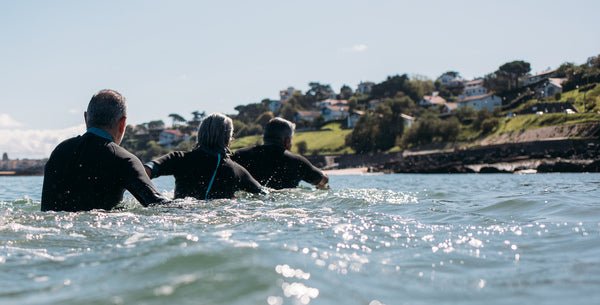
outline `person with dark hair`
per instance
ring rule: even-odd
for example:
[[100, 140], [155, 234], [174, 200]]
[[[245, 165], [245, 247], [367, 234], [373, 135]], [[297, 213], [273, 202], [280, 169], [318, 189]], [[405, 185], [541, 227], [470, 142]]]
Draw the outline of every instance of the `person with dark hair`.
[[152, 178], [165, 175], [173, 175], [175, 179], [175, 198], [191, 197], [204, 200], [226, 198], [233, 198], [236, 191], [241, 190], [253, 193], [259, 193], [263, 191], [262, 186], [241, 166], [229, 158], [229, 146], [233, 133], [233, 123], [231, 119], [223, 114], [213, 113], [204, 119], [199, 126], [198, 135], [198, 142], [196, 148], [189, 152], [175, 151], [145, 164], [148, 176]]
[[101, 90], [92, 97], [84, 114], [87, 130], [85, 134], [64, 141], [57, 146], [52, 153], [45, 167], [41, 204], [41, 211], [83, 211], [97, 209], [110, 210], [121, 202], [126, 189], [143, 205], [147, 206], [151, 204], [169, 202], [156, 189], [146, 174], [143, 165], [139, 159], [125, 149], [119, 146], [125, 132], [126, 122], [126, 107], [125, 98], [115, 90]]
[[295, 125], [291, 122], [279, 117], [270, 120], [265, 127], [263, 137], [264, 145], [241, 149], [237, 151], [233, 154], [232, 159], [247, 169], [255, 179], [256, 179], [263, 185], [270, 188], [277, 189], [292, 188], [297, 187], [300, 181], [305, 181], [321, 189], [327, 188], [328, 179], [327, 175], [313, 165], [305, 158], [290, 152]]

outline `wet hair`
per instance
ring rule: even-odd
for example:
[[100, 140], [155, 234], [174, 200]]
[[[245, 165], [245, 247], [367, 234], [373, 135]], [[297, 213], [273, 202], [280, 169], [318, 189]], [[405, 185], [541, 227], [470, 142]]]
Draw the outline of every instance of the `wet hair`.
[[264, 129], [263, 140], [265, 144], [275, 144], [279, 145], [283, 144], [285, 138], [290, 138], [293, 136], [295, 128], [295, 124], [287, 120], [280, 117], [277, 117], [270, 120], [266, 125]]
[[104, 89], [95, 94], [91, 99], [88, 105], [86, 117], [88, 127], [100, 127], [111, 128], [117, 125], [119, 120], [126, 115], [126, 107], [125, 98], [117, 91], [108, 89]]
[[197, 146], [202, 148], [221, 153], [227, 153], [229, 144], [233, 134], [233, 121], [228, 117], [220, 113], [212, 113], [202, 120], [198, 130], [198, 142]]

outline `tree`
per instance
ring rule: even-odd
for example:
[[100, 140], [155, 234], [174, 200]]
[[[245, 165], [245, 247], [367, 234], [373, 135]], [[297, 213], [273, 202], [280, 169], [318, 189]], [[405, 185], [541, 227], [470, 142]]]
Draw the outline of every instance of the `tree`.
[[242, 120], [245, 124], [252, 123], [264, 112], [268, 111], [268, 107], [262, 103], [253, 103], [245, 105], [237, 105], [234, 109], [238, 111], [237, 119]]
[[422, 96], [431, 94], [434, 91], [435, 87], [433, 81], [427, 78], [427, 77], [416, 75], [411, 78], [409, 82], [410, 85], [412, 90], [410, 91], [414, 91], [418, 97], [417, 100], [421, 98]]
[[298, 110], [294, 104], [295, 103], [291, 103], [287, 102], [280, 110], [280, 116], [287, 120], [292, 121], [294, 121], [296, 112]]
[[164, 129], [165, 125], [163, 121], [161, 120], [153, 120], [155, 121], [151, 121], [147, 123], [146, 123], [148, 127], [149, 130], [157, 130]]
[[370, 95], [370, 99], [374, 99], [391, 98], [396, 97], [398, 93], [402, 93], [407, 96], [414, 100], [419, 100], [421, 97], [417, 91], [410, 85], [409, 77], [405, 74], [401, 75], [388, 76], [386, 80], [381, 83], [373, 85]]
[[372, 113], [366, 113], [365, 115], [361, 116], [355, 127], [352, 132], [347, 136], [345, 141], [347, 145], [354, 149], [358, 153], [364, 153], [374, 151], [376, 150], [376, 146], [373, 140], [379, 132], [378, 119], [378, 114]]
[[255, 121], [255, 123], [262, 126], [262, 127], [266, 126], [266, 125], [270, 120], [274, 118], [274, 116], [273, 112], [269, 111], [262, 113]]
[[296, 144], [296, 146], [297, 150], [300, 155], [305, 155], [308, 150], [308, 146], [306, 141], [301, 141]]
[[186, 122], [185, 117], [184, 119], [181, 115], [174, 113], [172, 113], [168, 115], [172, 120], [172, 127], [174, 128], [176, 124], [177, 123], [181, 123]]
[[397, 140], [404, 132], [404, 121], [403, 114], [411, 114], [415, 111], [416, 105], [413, 100], [406, 96], [387, 99], [373, 112], [369, 112], [360, 118], [351, 134], [346, 139], [346, 143], [357, 152], [384, 151], [390, 149], [396, 144]]
[[341, 88], [340, 90], [340, 94], [338, 96], [339, 99], [347, 100], [351, 98], [353, 96], [353, 92], [352, 88], [344, 84]]
[[335, 93], [329, 84], [322, 84], [318, 82], [310, 82], [309, 85], [310, 89], [306, 92], [306, 95], [315, 101], [320, 101], [335, 97]]
[[501, 65], [496, 73], [508, 76], [509, 79], [511, 80], [509, 84], [509, 90], [511, 89], [518, 88], [518, 81], [521, 76], [523, 76], [531, 71], [530, 63], [520, 60], [509, 62]]

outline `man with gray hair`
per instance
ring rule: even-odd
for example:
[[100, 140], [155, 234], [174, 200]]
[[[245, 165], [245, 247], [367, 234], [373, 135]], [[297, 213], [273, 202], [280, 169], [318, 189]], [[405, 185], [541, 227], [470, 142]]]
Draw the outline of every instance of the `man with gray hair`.
[[64, 141], [55, 148], [46, 164], [44, 178], [41, 205], [41, 211], [80, 211], [96, 209], [110, 210], [122, 201], [124, 192], [126, 189], [144, 206], [155, 203], [164, 203], [169, 201], [156, 190], [146, 174], [143, 165], [139, 159], [119, 145], [125, 132], [126, 124], [126, 109], [125, 98], [115, 90], [102, 90], [92, 97], [84, 114], [87, 130], [85, 134]]
[[263, 136], [264, 145], [241, 149], [235, 152], [232, 159], [247, 169], [252, 175], [259, 182], [264, 186], [275, 189], [292, 188], [297, 187], [299, 182], [302, 180], [314, 185], [318, 188], [322, 189], [327, 188], [328, 179], [327, 175], [313, 165], [305, 158], [290, 152], [295, 125], [291, 122], [279, 117], [275, 117], [266, 124]]

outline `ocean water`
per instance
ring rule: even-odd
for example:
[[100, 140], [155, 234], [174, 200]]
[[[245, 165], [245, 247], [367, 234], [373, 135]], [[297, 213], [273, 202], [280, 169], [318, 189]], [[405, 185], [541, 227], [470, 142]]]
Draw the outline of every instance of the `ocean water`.
[[[122, 209], [108, 212], [54, 213], [38, 212], [43, 177], [0, 177], [0, 304], [302, 304], [600, 304], [600, 174], [476, 175], [401, 175], [332, 176], [330, 191], [317, 191], [306, 187], [259, 196], [241, 195], [235, 200], [202, 201], [180, 200], [169, 206], [142, 208], [129, 196]], [[154, 180], [161, 191], [172, 194], [173, 181], [169, 176]]]

